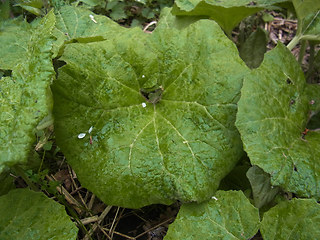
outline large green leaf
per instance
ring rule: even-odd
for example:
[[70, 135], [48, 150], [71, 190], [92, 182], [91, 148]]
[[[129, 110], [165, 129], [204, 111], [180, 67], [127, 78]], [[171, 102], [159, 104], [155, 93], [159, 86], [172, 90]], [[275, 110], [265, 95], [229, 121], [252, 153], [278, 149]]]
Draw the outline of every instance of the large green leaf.
[[221, 179], [231, 170], [242, 154], [241, 143], [238, 133], [234, 125], [242, 79], [248, 70], [238, 55], [236, 48], [227, 38], [216, 23], [206, 20], [201, 20], [182, 30], [162, 27], [148, 35], [137, 29], [128, 29], [120, 36], [107, 41], [85, 44], [68, 44], [62, 58], [67, 64], [59, 70], [59, 77], [53, 86], [55, 104], [54, 109], [56, 133], [58, 143], [79, 177], [82, 184], [99, 196], [107, 204], [135, 208], [154, 203], [168, 204], [177, 199], [184, 201], [202, 201], [208, 199], [217, 188]]
[[15, 19], [16, 20], [11, 20], [0, 22], [0, 69], [11, 70], [18, 64], [21, 60], [26, 58], [27, 49], [26, 49], [31, 37], [31, 25], [24, 21]]
[[320, 0], [292, 0], [293, 5], [295, 9], [297, 16], [299, 20], [302, 20], [307, 17], [307, 16], [320, 10]]
[[11, 191], [6, 195], [0, 197], [0, 210], [1, 214], [0, 223], [0, 240], [37, 240], [48, 239], [67, 240], [76, 239], [78, 230], [65, 211], [63, 206], [45, 196], [43, 193], [31, 191], [27, 189], [17, 189]]
[[208, 16], [214, 20], [223, 28], [226, 33], [230, 35], [233, 28], [239, 24], [241, 20], [259, 11], [278, 3], [286, 2], [288, 0], [258, 0], [254, 1], [248, 0], [176, 0], [175, 5], [173, 9], [173, 14], [178, 15]]
[[320, 188], [319, 190], [320, 178], [319, 174], [320, 168], [320, 150], [319, 146], [320, 142], [320, 130], [311, 131], [304, 136], [305, 127], [309, 118], [310, 112], [318, 103], [312, 104], [312, 100], [318, 101], [309, 95], [310, 88], [314, 88], [315, 92], [319, 92], [319, 87], [306, 84], [303, 73], [299, 65], [289, 50], [283, 45], [280, 42], [277, 47], [266, 54], [262, 65], [245, 78], [243, 87], [241, 91], [241, 98], [239, 102], [239, 108], [236, 125], [240, 132], [243, 142], [245, 151], [247, 152], [252, 164], [257, 165], [271, 175], [271, 179], [272, 185], [279, 185], [289, 191], [296, 193], [301, 196], [320, 198]]
[[167, 240], [176, 240], [180, 239], [187, 240], [203, 240], [222, 239], [226, 240], [249, 239], [253, 237], [258, 231], [260, 222], [258, 209], [253, 206], [245, 196], [242, 191], [217, 191], [212, 200], [200, 204], [194, 203], [186, 204], [181, 207], [177, 217], [173, 224], [170, 225], [167, 234], [164, 239]]
[[50, 91], [49, 86], [54, 76], [54, 72], [51, 60], [51, 50], [52, 44], [51, 33], [55, 23], [55, 16], [51, 11], [39, 24], [33, 32], [27, 45], [27, 50], [20, 63], [13, 68], [13, 76], [9, 77], [1, 78], [0, 83], [0, 173], [5, 165], [11, 166], [17, 163], [22, 163], [26, 161], [32, 144], [35, 140], [34, 130], [38, 123], [48, 114], [49, 106], [52, 101], [50, 97]]
[[64, 44], [76, 41], [81, 42], [88, 42], [101, 41], [117, 33], [123, 29], [118, 27], [118, 24], [114, 22], [110, 19], [106, 17], [101, 15], [97, 15], [90, 11], [79, 7], [68, 6], [64, 6], [56, 11], [56, 16], [57, 20], [56, 27], [54, 30], [54, 36], [58, 39], [54, 43], [53, 47], [54, 57], [57, 56], [61, 48]]
[[290, 201], [286, 201], [282, 202], [264, 214], [260, 230], [264, 240], [293, 240], [297, 239], [302, 240], [316, 239], [320, 239], [320, 207], [315, 200], [311, 199], [294, 199]]

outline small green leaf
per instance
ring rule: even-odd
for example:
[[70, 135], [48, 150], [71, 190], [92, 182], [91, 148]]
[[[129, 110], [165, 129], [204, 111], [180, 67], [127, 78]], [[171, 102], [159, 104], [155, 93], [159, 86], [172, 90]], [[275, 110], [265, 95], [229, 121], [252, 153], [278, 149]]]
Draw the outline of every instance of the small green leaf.
[[311, 103], [310, 88], [315, 89], [314, 93], [319, 92], [319, 86], [307, 85], [302, 71], [299, 64], [291, 53], [283, 44], [279, 43], [277, 47], [266, 54], [263, 63], [256, 69], [246, 76], [241, 93], [241, 98], [238, 104], [239, 108], [237, 115], [236, 125], [240, 132], [244, 146], [252, 164], [258, 166], [271, 175], [271, 179], [272, 185], [279, 186], [290, 192], [293, 192], [300, 196], [320, 198], [320, 190], [318, 186], [320, 185], [320, 161], [319, 163], [320, 153], [319, 143], [320, 141], [320, 130], [309, 131], [305, 136], [304, 132], [313, 107], [319, 104], [316, 98], [314, 104]]
[[1, 184], [0, 192], [0, 196], [7, 194], [10, 190], [14, 189], [15, 187], [14, 181], [15, 179], [14, 177], [10, 175], [10, 173], [9, 169], [6, 168], [1, 174], [0, 172], [0, 186]]
[[5, 166], [11, 166], [17, 163], [25, 163], [27, 159], [32, 144], [35, 140], [35, 136], [34, 131], [39, 122], [47, 115], [50, 110], [52, 102], [49, 87], [54, 76], [54, 72], [51, 59], [51, 49], [53, 40], [51, 35], [55, 22], [55, 16], [51, 11], [38, 25], [32, 32], [27, 47], [24, 57], [13, 69], [13, 76], [1, 78], [0, 83], [0, 120], [2, 124], [0, 127], [0, 173]]
[[248, 67], [253, 68], [257, 68], [261, 63], [263, 61], [264, 55], [267, 49], [267, 46], [268, 40], [266, 32], [260, 28], [258, 28], [255, 32], [251, 33], [249, 37], [240, 48], [239, 52], [240, 56], [244, 61], [247, 65]]
[[176, 240], [180, 239], [187, 240], [206, 240], [219, 239], [230, 240], [243, 239], [243, 240], [252, 238], [258, 231], [260, 222], [258, 209], [253, 206], [245, 196], [242, 191], [217, 191], [213, 199], [208, 202], [183, 204], [174, 223], [170, 225], [164, 240]]
[[294, 200], [281, 202], [277, 205], [264, 214], [260, 229], [262, 236], [264, 240], [292, 240], [297, 239], [301, 240], [320, 239], [320, 206], [315, 200], [311, 199], [292, 199]]
[[248, 171], [247, 174], [246, 174], [250, 182], [252, 189], [252, 191], [254, 202], [255, 207], [260, 208], [265, 205], [272, 201], [280, 189], [277, 187], [272, 187], [270, 179], [270, 175], [266, 173], [260, 168], [256, 166], [252, 166]]
[[52, 239], [67, 240], [76, 239], [78, 230], [75, 225], [70, 219], [66, 213], [64, 207], [47, 197], [42, 193], [38, 192], [34, 192], [27, 189], [17, 189], [11, 191], [6, 195], [0, 197], [0, 210], [1, 214], [0, 223], [0, 240], [9, 240], [16, 239], [31, 240]]
[[16, 2], [18, 3], [13, 6], [19, 6], [26, 10], [27, 11], [37, 16], [40, 16], [42, 14], [41, 9], [43, 6], [43, 1], [41, 0], [19, 0]]
[[230, 35], [233, 28], [239, 24], [241, 20], [259, 11], [269, 7], [276, 4], [288, 1], [286, 0], [258, 0], [254, 1], [248, 0], [177, 0], [173, 9], [173, 14], [178, 15], [207, 16], [216, 21], [227, 34]]
[[[121, 30], [122, 34], [112, 36], [106, 41], [84, 44], [75, 43], [67, 45], [61, 59], [67, 64], [59, 69], [59, 77], [53, 87], [55, 103], [54, 112], [56, 137], [59, 145], [76, 172], [82, 184], [99, 196], [106, 204], [137, 208], [154, 203], [170, 204], [177, 199], [185, 202], [192, 201], [202, 201], [208, 199], [217, 188], [221, 179], [231, 170], [242, 155], [241, 142], [234, 124], [242, 79], [248, 70], [238, 55], [235, 45], [228, 39], [215, 22], [206, 20], [201, 20], [181, 30], [163, 26], [157, 29], [151, 34], [146, 34], [138, 28]], [[92, 125], [94, 129], [89, 133]]]
[[5, 1], [0, 2], [0, 21], [6, 20], [9, 19], [10, 15], [10, 2], [9, 0], [5, 0]]

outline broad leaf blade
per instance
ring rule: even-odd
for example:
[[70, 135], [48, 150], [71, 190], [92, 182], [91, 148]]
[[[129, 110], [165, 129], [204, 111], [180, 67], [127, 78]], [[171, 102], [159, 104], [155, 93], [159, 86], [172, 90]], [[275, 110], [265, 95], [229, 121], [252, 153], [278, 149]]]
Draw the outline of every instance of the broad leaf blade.
[[244, 144], [244, 148], [253, 164], [258, 166], [271, 175], [271, 179], [272, 185], [278, 185], [289, 191], [293, 192], [301, 196], [320, 198], [320, 189], [317, 187], [320, 183], [320, 178], [318, 173], [320, 169], [319, 159], [320, 155], [319, 142], [320, 144], [320, 131], [309, 132], [306, 136], [303, 135], [312, 107], [311, 100], [311, 96], [308, 96], [309, 91], [302, 72], [299, 65], [291, 53], [286, 47], [279, 43], [277, 47], [265, 55], [264, 61], [258, 69], [253, 70], [251, 74], [246, 77], [242, 88], [236, 125], [240, 132]]
[[318, 41], [316, 42], [320, 41], [320, 10], [318, 11], [310, 14], [300, 21], [299, 22], [299, 26], [298, 33], [301, 32], [300, 35], [298, 35], [300, 39], [305, 40]]
[[27, 45], [30, 40], [32, 32], [31, 29], [31, 25], [24, 21], [19, 20], [15, 19], [16, 20], [10, 20], [0, 23], [0, 50], [1, 54], [0, 59], [0, 69], [8, 70], [12, 70], [22, 59], [26, 58], [27, 50]]
[[272, 201], [280, 189], [278, 187], [274, 187], [271, 185], [270, 178], [269, 174], [265, 173], [262, 169], [256, 166], [252, 166], [248, 171], [247, 174], [246, 174], [250, 182], [252, 189], [252, 191], [254, 202], [255, 207], [260, 208], [265, 205]]
[[262, 0], [253, 1], [249, 0], [186, 0], [177, 0], [173, 9], [173, 14], [178, 15], [207, 16], [216, 21], [226, 33], [230, 35], [233, 28], [239, 24], [241, 20], [259, 11], [278, 3], [286, 2], [286, 0], [268, 0], [270, 1]]
[[53, 239], [69, 240], [76, 239], [78, 230], [75, 225], [70, 219], [66, 213], [64, 207], [47, 197], [42, 193], [38, 192], [34, 192], [27, 189], [17, 189], [11, 191], [6, 195], [0, 197], [0, 210], [1, 214], [0, 223], [0, 239], [5, 240], [19, 239], [30, 240]]
[[51, 48], [52, 44], [51, 33], [55, 23], [55, 19], [54, 15], [51, 11], [41, 22], [37, 28], [33, 32], [28, 43], [25, 57], [13, 70], [13, 76], [0, 79], [0, 99], [1, 113], [0, 118], [1, 122], [0, 129], [0, 172], [6, 165], [11, 166], [17, 163], [24, 163], [27, 159], [30, 148], [35, 139], [33, 131], [37, 125], [48, 113], [51, 102], [49, 86], [54, 76], [54, 72], [51, 60]]
[[294, 200], [282, 202], [265, 213], [262, 220], [260, 229], [262, 236], [264, 240], [300, 239], [301, 240], [316, 239], [320, 239], [320, 207], [315, 200], [311, 199], [292, 199]]
[[208, 202], [198, 204], [194, 203], [182, 205], [182, 206], [174, 223], [170, 225], [165, 240], [175, 240], [179, 239], [190, 240], [196, 240], [201, 239], [205, 240], [218, 239], [232, 240], [241, 239], [249, 239], [255, 235], [258, 231], [260, 222], [258, 209], [253, 206], [241, 191], [218, 191], [213, 199]]
[[80, 7], [64, 6], [56, 11], [56, 16], [57, 20], [56, 27], [54, 31], [54, 35], [58, 40], [54, 42], [53, 49], [54, 57], [56, 57], [61, 49], [65, 43], [69, 43], [75, 40], [79, 42], [88, 42], [101, 41], [117, 33], [123, 29], [118, 28], [118, 24], [114, 22], [110, 19], [106, 17], [101, 15], [97, 15], [87, 9], [83, 9]]
[[[234, 126], [235, 116], [243, 76], [247, 73], [247, 69], [237, 54], [236, 48], [226, 37], [217, 24], [212, 21], [201, 20], [180, 31], [174, 28], [161, 28], [148, 35], [137, 29], [127, 30], [120, 36], [106, 41], [87, 44], [72, 44], [68, 45], [62, 58], [67, 64], [59, 70], [59, 78], [54, 85], [54, 111], [58, 144], [77, 173], [82, 184], [99, 196], [107, 204], [136, 208], [153, 203], [162, 203], [167, 204], [177, 199], [184, 201], [202, 201], [209, 198], [217, 188], [221, 179], [231, 170], [242, 154], [240, 138]], [[163, 91], [161, 96], [155, 104], [148, 102], [140, 91], [146, 92], [154, 86], [159, 91]], [[85, 137], [78, 139], [80, 133], [86, 133]], [[94, 129], [89, 133], [91, 125]]]
[[292, 0], [293, 5], [295, 9], [297, 16], [299, 20], [302, 20], [307, 17], [307, 16], [320, 10], [320, 1], [318, 0]]

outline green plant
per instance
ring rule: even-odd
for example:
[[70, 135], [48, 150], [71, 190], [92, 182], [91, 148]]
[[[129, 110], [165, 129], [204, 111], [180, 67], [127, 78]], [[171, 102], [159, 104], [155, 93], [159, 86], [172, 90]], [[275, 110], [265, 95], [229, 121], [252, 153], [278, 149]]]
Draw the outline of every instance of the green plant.
[[[10, 19], [8, 13], [0, 25], [0, 67], [1, 71], [0, 88], [1, 119], [0, 132], [0, 178], [1, 188], [0, 207], [13, 210], [0, 217], [0, 239], [7, 239], [39, 236], [63, 239], [76, 239], [76, 229], [61, 207], [41, 193], [25, 190], [10, 190], [14, 187], [8, 176], [9, 170], [21, 176], [34, 191], [43, 190], [49, 195], [57, 195], [57, 184], [43, 181], [48, 170], [42, 171], [43, 163], [39, 163], [38, 172], [32, 171], [30, 160], [37, 134], [40, 138], [36, 149], [52, 150], [52, 128], [58, 144], [83, 185], [109, 205], [137, 208], [156, 203], [169, 204], [178, 200], [183, 204], [175, 222], [170, 226], [166, 239], [247, 239], [253, 237], [259, 228], [263, 239], [319, 239], [319, 172], [320, 85], [307, 83], [315, 79], [316, 69], [319, 64], [320, 3], [312, 4], [308, 1], [201, 1], [177, 1], [173, 9], [164, 9], [155, 30], [150, 34], [138, 28], [126, 29], [101, 14], [112, 10], [114, 19], [131, 18], [124, 6], [132, 6], [126, 1], [70, 1], [23, 1], [18, 6], [40, 17]], [[281, 43], [265, 54], [267, 41], [265, 32], [260, 29], [238, 44], [242, 61], [234, 43], [230, 40], [232, 31], [242, 19], [264, 9], [280, 10], [282, 6], [295, 9], [298, 20], [298, 33], [287, 46]], [[34, 219], [45, 210], [54, 216], [56, 210], [48, 210], [48, 205], [61, 210], [61, 217], [66, 219], [66, 225], [57, 224], [57, 229], [43, 227], [51, 223], [43, 220], [28, 224], [29, 218]], [[308, 46], [310, 54], [306, 78], [300, 67]], [[26, 204], [21, 210], [18, 203], [26, 199], [36, 198], [34, 206]], [[298, 62], [290, 51], [300, 43], [300, 54]], [[11, 13], [11, 4], [3, 3], [0, 10]], [[152, 19], [159, 13], [155, 11], [148, 19]], [[77, 220], [73, 211], [68, 212]], [[141, 2], [146, 6], [153, 2]], [[252, 54], [250, 48], [258, 50]], [[104, 214], [111, 210], [107, 207]]]

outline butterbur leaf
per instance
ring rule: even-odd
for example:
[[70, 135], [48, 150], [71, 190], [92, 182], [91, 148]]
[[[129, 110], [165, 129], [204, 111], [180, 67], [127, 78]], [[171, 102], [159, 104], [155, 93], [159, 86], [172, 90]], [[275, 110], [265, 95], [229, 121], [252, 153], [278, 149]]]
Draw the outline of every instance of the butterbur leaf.
[[311, 199], [292, 199], [294, 200], [281, 202], [277, 205], [264, 214], [260, 229], [262, 236], [264, 240], [270, 240], [297, 239], [301, 240], [316, 239], [320, 239], [320, 207], [315, 200]]
[[0, 123], [0, 173], [5, 166], [11, 166], [17, 163], [25, 163], [32, 144], [35, 140], [34, 130], [40, 121], [48, 114], [50, 106], [52, 103], [49, 86], [54, 76], [54, 72], [51, 60], [51, 48], [52, 44], [51, 33], [55, 23], [55, 17], [52, 11], [46, 17], [42, 19], [38, 26], [33, 32], [27, 45], [27, 50], [20, 63], [13, 68], [13, 73], [12, 77], [5, 77], [0, 79]]
[[262, 169], [256, 166], [252, 166], [248, 171], [247, 174], [246, 174], [250, 182], [252, 189], [252, 191], [254, 202], [255, 207], [260, 208], [265, 205], [272, 201], [276, 195], [279, 191], [279, 187], [275, 187], [271, 185], [270, 178], [269, 174], [265, 173]]
[[18, 239], [31, 240], [52, 239], [67, 240], [76, 239], [78, 230], [65, 211], [63, 206], [45, 196], [43, 193], [31, 191], [27, 189], [16, 189], [11, 191], [7, 194], [0, 197], [0, 210], [1, 214], [0, 223], [0, 240], [7, 240]]
[[58, 143], [83, 185], [92, 191], [107, 204], [136, 208], [155, 203], [169, 204], [179, 198], [182, 202], [207, 200], [217, 188], [221, 179], [231, 170], [242, 154], [241, 143], [238, 133], [234, 125], [242, 79], [248, 70], [239, 57], [233, 44], [213, 21], [201, 20], [181, 30], [163, 27], [155, 30], [152, 34], [147, 34], [139, 29], [127, 29], [120, 35], [105, 41], [87, 44], [68, 44], [61, 59], [67, 63], [59, 71], [59, 77], [53, 87], [55, 104], [54, 109], [56, 135]]
[[277, 47], [266, 54], [263, 62], [260, 67], [254, 70], [245, 78], [243, 87], [241, 91], [241, 98], [238, 104], [239, 108], [237, 115], [236, 125], [240, 132], [244, 144], [244, 148], [248, 155], [252, 164], [258, 166], [271, 175], [271, 181], [272, 185], [281, 186], [287, 191], [296, 193], [300, 196], [320, 198], [320, 175], [319, 177], [320, 165], [319, 161], [320, 155], [320, 131], [315, 130], [309, 132], [305, 129], [312, 109], [319, 104], [317, 102], [312, 103], [313, 96], [309, 95], [310, 89], [317, 86], [307, 85], [302, 70], [292, 54], [283, 44], [279, 43]]
[[17, 64], [21, 62], [21, 58], [22, 59], [26, 58], [27, 50], [26, 52], [27, 45], [30, 40], [32, 32], [31, 29], [31, 25], [24, 21], [16, 19], [4, 21], [0, 23], [0, 53], [1, 51], [0, 60], [0, 69], [8, 70], [12, 70]]
[[254, 207], [241, 191], [218, 191], [210, 201], [201, 203], [200, 204], [194, 203], [186, 204], [182, 205], [175, 221], [169, 227], [165, 240], [175, 240], [179, 239], [190, 240], [196, 240], [201, 239], [205, 240], [220, 239], [230, 240], [241, 239], [249, 239], [255, 235], [258, 231], [260, 222], [258, 209]]
[[258, 28], [255, 32], [251, 33], [249, 37], [248, 38], [240, 48], [239, 52], [240, 56], [244, 61], [247, 65], [248, 67], [252, 68], [256, 68], [260, 65], [263, 60], [265, 52], [266, 52], [267, 48], [268, 39], [265, 31], [260, 28]]
[[114, 22], [110, 19], [106, 17], [101, 15], [97, 15], [90, 11], [79, 7], [68, 6], [64, 6], [56, 11], [56, 16], [57, 20], [56, 27], [54, 30], [54, 36], [58, 39], [54, 42], [53, 49], [54, 57], [56, 57], [61, 49], [65, 43], [69, 43], [74, 41], [83, 42], [88, 42], [101, 41], [117, 33], [123, 29], [118, 28], [118, 24]]
[[227, 34], [230, 35], [233, 28], [239, 24], [241, 20], [255, 13], [273, 5], [279, 3], [286, 2], [286, 0], [258, 0], [254, 1], [248, 0], [176, 0], [175, 5], [172, 12], [176, 15], [207, 16], [216, 21]]
[[318, 0], [292, 0], [293, 5], [295, 9], [297, 16], [299, 20], [302, 20], [307, 17], [307, 16], [320, 10], [320, 1]]

